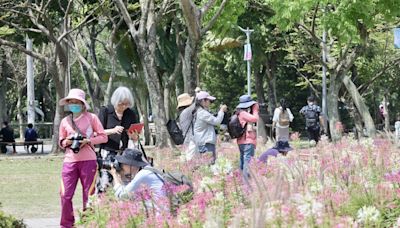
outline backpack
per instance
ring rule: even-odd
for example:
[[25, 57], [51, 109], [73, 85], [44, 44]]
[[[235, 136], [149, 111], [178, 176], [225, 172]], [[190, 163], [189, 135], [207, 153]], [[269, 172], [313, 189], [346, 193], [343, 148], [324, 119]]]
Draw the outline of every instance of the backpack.
[[239, 119], [239, 112], [237, 112], [229, 118], [228, 128], [228, 132], [230, 136], [232, 139], [241, 137], [244, 133], [245, 133], [247, 124], [243, 127], [242, 126]]
[[289, 126], [290, 122], [290, 120], [289, 116], [288, 111], [284, 111], [282, 110], [279, 115], [279, 125], [283, 127]]
[[182, 131], [179, 127], [176, 120], [169, 120], [166, 125], [167, 127], [167, 129], [173, 142], [176, 144], [174, 145], [179, 145], [183, 144], [184, 140], [183, 132]]
[[175, 145], [182, 145], [184, 142], [189, 130], [191, 126], [193, 131], [193, 125], [195, 109], [192, 113], [192, 117], [191, 122], [185, 134], [186, 135], [184, 135], [177, 122], [177, 120], [169, 120], [166, 125], [171, 138]]
[[37, 152], [38, 148], [33, 145], [32, 145], [31, 149], [30, 149], [32, 153], [33, 153]]
[[[193, 185], [191, 180], [185, 175], [179, 171], [175, 171], [167, 172], [163, 169], [162, 171], [150, 166], [147, 166], [142, 169], [153, 172], [164, 184], [164, 188], [169, 199], [170, 203], [170, 209], [172, 213], [176, 215], [177, 210], [179, 206], [188, 202], [193, 198]], [[174, 187], [181, 187], [187, 186], [187, 189], [181, 192], [174, 192]]]
[[307, 107], [307, 109], [305, 113], [306, 125], [307, 128], [314, 128], [318, 127], [318, 118], [319, 116], [316, 110], [312, 107]]

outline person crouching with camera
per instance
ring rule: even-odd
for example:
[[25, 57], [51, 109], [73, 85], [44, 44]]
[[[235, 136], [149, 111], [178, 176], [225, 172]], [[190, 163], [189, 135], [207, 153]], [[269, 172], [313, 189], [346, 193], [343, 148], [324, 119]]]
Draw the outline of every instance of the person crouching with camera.
[[150, 166], [148, 162], [144, 161], [142, 154], [139, 150], [135, 149], [125, 149], [122, 155], [118, 155], [114, 158], [116, 159], [110, 172], [113, 177], [114, 184], [115, 196], [120, 199], [135, 198], [136, 194], [141, 192], [144, 188], [150, 190], [152, 198], [151, 201], [146, 200], [146, 205], [151, 206], [160, 199], [166, 195], [163, 186], [164, 183], [161, 177], [151, 171], [146, 169], [147, 166]]
[[94, 145], [104, 143], [108, 140], [101, 123], [97, 116], [87, 111], [90, 107], [85, 99], [85, 92], [80, 89], [70, 89], [68, 96], [59, 101], [59, 105], [67, 106], [71, 114], [62, 119], [59, 130], [59, 143], [61, 148], [65, 150], [65, 156], [62, 169], [62, 179], [60, 192], [61, 198], [61, 204], [62, 210], [60, 223], [61, 227], [73, 227], [75, 221], [74, 217], [72, 200], [78, 180], [81, 181], [83, 193], [83, 210], [85, 210], [88, 201], [88, 197], [94, 193], [95, 182], [95, 178], [97, 170], [97, 161], [94, 149]]

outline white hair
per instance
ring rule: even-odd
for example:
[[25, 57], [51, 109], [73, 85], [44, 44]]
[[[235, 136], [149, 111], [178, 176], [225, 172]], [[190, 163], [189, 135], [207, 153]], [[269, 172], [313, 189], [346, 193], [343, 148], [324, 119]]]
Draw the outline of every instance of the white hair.
[[126, 87], [120, 86], [122, 87], [118, 87], [113, 93], [111, 99], [111, 104], [115, 107], [121, 102], [128, 100], [130, 104], [129, 107], [132, 108], [134, 104], [134, 102], [132, 94], [130, 90]]

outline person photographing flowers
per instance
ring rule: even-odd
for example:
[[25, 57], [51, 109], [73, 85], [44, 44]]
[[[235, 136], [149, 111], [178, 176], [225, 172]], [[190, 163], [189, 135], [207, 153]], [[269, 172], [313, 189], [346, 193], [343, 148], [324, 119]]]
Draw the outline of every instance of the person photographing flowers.
[[90, 107], [85, 99], [85, 92], [80, 89], [71, 89], [67, 97], [60, 100], [59, 104], [67, 107], [71, 114], [62, 119], [59, 130], [59, 145], [65, 151], [65, 155], [62, 168], [62, 177], [60, 193], [61, 197], [61, 219], [60, 223], [61, 227], [73, 227], [75, 221], [74, 217], [72, 199], [79, 179], [82, 185], [83, 199], [83, 210], [85, 210], [88, 201], [88, 197], [94, 193], [95, 181], [95, 177], [97, 170], [97, 166], [96, 155], [94, 149], [94, 145], [107, 142], [107, 136], [100, 121], [96, 115], [87, 111]]
[[119, 199], [126, 198], [134, 198], [136, 193], [140, 193], [141, 190], [144, 190], [143, 187], [149, 189], [153, 200], [158, 199], [166, 195], [163, 189], [164, 181], [153, 172], [144, 168], [151, 165], [143, 159], [143, 154], [139, 150], [135, 149], [125, 149], [122, 155], [118, 155], [115, 157], [117, 162], [117, 167], [112, 167], [110, 172], [113, 177], [114, 183], [115, 197]]

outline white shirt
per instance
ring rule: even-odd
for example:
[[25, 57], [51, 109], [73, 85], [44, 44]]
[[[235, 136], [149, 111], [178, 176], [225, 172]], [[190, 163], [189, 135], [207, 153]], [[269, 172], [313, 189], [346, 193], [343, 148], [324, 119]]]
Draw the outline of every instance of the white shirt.
[[395, 133], [397, 138], [399, 138], [400, 136], [400, 121], [396, 121], [395, 124]]
[[[290, 126], [280, 126], [279, 123], [279, 116], [282, 111], [282, 107], [280, 107], [275, 109], [273, 118], [273, 122], [276, 122], [276, 126], [282, 128], [287, 128]], [[292, 113], [289, 108], [286, 108], [286, 110], [288, 113], [289, 117], [289, 121], [292, 122], [294, 118], [293, 114]]]
[[148, 187], [152, 192], [154, 198], [157, 199], [166, 195], [163, 189], [163, 181], [154, 173], [148, 170], [142, 169], [134, 176], [134, 177], [130, 183], [126, 185], [116, 184], [114, 187], [115, 192], [115, 196], [118, 198], [129, 198], [129, 196], [133, 194], [137, 191], [143, 186]]

